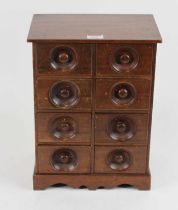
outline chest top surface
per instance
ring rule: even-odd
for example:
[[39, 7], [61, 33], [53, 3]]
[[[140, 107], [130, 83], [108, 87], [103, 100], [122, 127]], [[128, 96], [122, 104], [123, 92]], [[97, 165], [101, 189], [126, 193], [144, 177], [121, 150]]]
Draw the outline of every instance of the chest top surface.
[[147, 43], [161, 43], [162, 39], [154, 19], [153, 15], [115, 15], [78, 15], [73, 15], [51, 14], [37, 14], [33, 16], [33, 17], [27, 41], [29, 42], [62, 41], [85, 42], [118, 42]]

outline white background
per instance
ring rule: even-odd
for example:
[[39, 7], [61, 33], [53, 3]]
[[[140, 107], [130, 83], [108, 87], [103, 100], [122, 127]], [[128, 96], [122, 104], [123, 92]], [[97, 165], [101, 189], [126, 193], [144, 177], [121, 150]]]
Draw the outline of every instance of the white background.
[[[128, 0], [66, 0], [31, 0], [27, 1], [23, 0], [0, 0], [0, 210], [12, 209], [14, 210], [67, 209], [98, 209], [125, 209], [130, 210], [178, 209], [177, 195], [178, 195], [178, 126], [178, 96], [177, 92], [178, 88], [178, 28], [177, 24], [178, 16], [178, 1], [174, 0], [136, 0], [132, 1]], [[151, 156], [150, 163], [152, 175], [152, 187], [151, 191], [141, 191], [134, 189], [128, 189], [118, 188], [110, 190], [103, 190], [89, 191], [86, 189], [78, 190], [67, 188], [53, 188], [43, 191], [32, 191], [32, 176], [34, 164], [34, 135], [32, 69], [32, 61], [31, 44], [27, 44], [26, 40], [32, 16], [35, 13], [141, 13], [145, 14], [149, 13], [154, 14], [157, 23], [163, 38], [163, 44], [158, 46], [154, 104], [151, 147]]]

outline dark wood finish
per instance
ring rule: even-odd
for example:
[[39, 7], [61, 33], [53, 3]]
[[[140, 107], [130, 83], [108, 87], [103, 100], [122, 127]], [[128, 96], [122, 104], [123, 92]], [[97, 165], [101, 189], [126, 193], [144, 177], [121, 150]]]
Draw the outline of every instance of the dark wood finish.
[[[98, 173], [142, 173], [142, 174], [146, 173], [146, 147], [142, 147], [134, 146], [133, 147], [129, 146], [125, 147], [124, 146], [120, 147], [112, 146], [105, 147], [107, 146], [96, 146], [95, 149], [95, 172]], [[120, 161], [123, 165], [126, 161], [122, 156], [120, 157], [119, 152], [117, 155], [116, 151], [121, 149], [129, 153], [130, 157], [130, 160], [128, 160], [128, 168], [127, 166], [125, 170], [123, 166], [121, 170], [117, 169], [113, 169], [114, 167], [114, 165], [112, 169], [112, 167], [109, 159], [109, 155], [111, 155], [113, 160], [113, 165], [115, 160], [115, 165], [117, 165], [115, 159], [118, 160], [118, 164]], [[112, 152], [113, 152], [113, 154], [109, 154]], [[121, 162], [120, 159], [118, 158], [121, 158]]]
[[[96, 53], [97, 61], [97, 68], [96, 73], [97, 77], [116, 76], [124, 76], [145, 75], [150, 75], [152, 70], [153, 49], [153, 45], [140, 45], [112, 44], [98, 44], [96, 48], [97, 49]], [[128, 59], [128, 61], [126, 60], [124, 64], [119, 58], [123, 59], [125, 54], [126, 58], [130, 59], [130, 63]], [[137, 55], [138, 53], [138, 59], [137, 57], [133, 57], [134, 51]], [[126, 65], [127, 63], [128, 62], [128, 65]]]
[[50, 102], [49, 97], [49, 93], [50, 89], [56, 82], [65, 81], [72, 82], [79, 87], [79, 99], [77, 103], [73, 106], [68, 108], [70, 111], [70, 109], [81, 110], [90, 111], [91, 109], [91, 80], [70, 80], [64, 79], [66, 80], [60, 80], [60, 77], [57, 81], [57, 79], [41, 79], [37, 80], [37, 90], [38, 94], [37, 99], [37, 105], [39, 110], [41, 110], [48, 109], [46, 110], [54, 109], [57, 111], [63, 111], [64, 109], [65, 108], [57, 107]]
[[[74, 145], [79, 144], [90, 145], [91, 135], [91, 114], [83, 113], [64, 113], [66, 114], [60, 113], [38, 113], [37, 116], [37, 125], [38, 143], [46, 143], [63, 145], [67, 144], [68, 145]], [[72, 126], [71, 119], [75, 122], [76, 122], [76, 126]], [[60, 119], [63, 118], [65, 119], [62, 122], [62, 120], [57, 122], [57, 119]], [[60, 134], [55, 134], [55, 130], [59, 133], [60, 131]], [[63, 123], [63, 128], [61, 125]]]
[[[113, 42], [136, 43], [154, 43], [161, 42], [161, 37], [154, 19], [152, 15], [97, 15], [70, 15], [48, 14], [49, 15], [38, 14], [33, 17], [32, 23], [28, 37], [28, 41], [31, 42], [38, 41], [42, 42], [53, 41], [61, 41], [70, 40], [70, 42], [94, 42], [98, 41], [99, 42]], [[95, 35], [99, 35], [99, 40], [92, 36], [97, 36]], [[90, 37], [87, 39], [88, 34]]]
[[[43, 146], [38, 146], [37, 151], [38, 149], [38, 173], [49, 173], [53, 174], [70, 173], [90, 173], [91, 164], [90, 155], [90, 147], [86, 146]], [[60, 149], [64, 151], [67, 149], [69, 149], [73, 151], [76, 155], [76, 166], [70, 170], [57, 170], [53, 165], [53, 161], [52, 157], [55, 151], [59, 150]]]
[[[95, 144], [98, 145], [144, 145], [146, 146], [148, 142], [148, 134], [149, 118], [148, 114], [127, 114], [129, 113], [123, 114], [124, 113], [105, 114], [101, 113], [103, 114], [96, 114], [95, 117]], [[118, 128], [114, 125], [117, 123], [121, 123], [125, 120], [129, 120], [129, 125], [128, 126], [126, 125], [125, 133], [122, 127], [120, 132], [115, 129]], [[111, 122], [116, 119], [115, 123], [111, 128]], [[133, 122], [133, 126], [130, 125]]]
[[95, 190], [98, 188], [103, 187], [107, 189], [113, 188], [119, 186], [123, 186], [121, 185], [127, 184], [137, 188], [141, 190], [149, 190], [151, 185], [151, 178], [149, 173], [143, 174], [91, 174], [87, 175], [83, 174], [75, 175], [76, 174], [69, 175], [67, 174], [63, 175], [59, 175], [39, 174], [35, 173], [33, 178], [34, 182], [34, 189], [37, 190], [43, 190], [50, 186], [61, 183], [69, 186], [73, 188], [86, 187], [91, 190]]
[[148, 137], [147, 155], [147, 164], [146, 162], [147, 168], [149, 168], [149, 164], [150, 148], [151, 134], [152, 118], [153, 103], [154, 91], [154, 87], [155, 75], [156, 59], [157, 45], [154, 45], [154, 55], [155, 55], [154, 57], [152, 67], [153, 65], [152, 69], [153, 67], [152, 78], [152, 88], [151, 92], [150, 105], [149, 115], [150, 119], [149, 122]]
[[150, 189], [149, 157], [151, 126], [154, 81], [156, 54], [156, 44], [162, 40], [152, 15], [34, 15], [28, 38], [28, 42], [33, 42], [34, 95], [35, 119], [35, 153], [36, 164], [33, 178], [34, 184], [34, 189], [43, 189], [56, 184], [65, 184], [76, 188], [84, 186], [90, 189], [95, 189], [99, 187], [111, 188], [124, 184], [128, 184], [143, 190]]
[[[151, 84], [149, 79], [122, 79], [118, 78], [120, 79], [97, 79], [96, 82], [96, 110], [120, 110], [124, 109], [125, 110], [130, 109], [134, 109], [145, 110], [149, 109], [149, 105], [151, 89]], [[115, 88], [116, 84], [126, 84], [126, 89], [129, 89], [128, 85], [129, 86], [133, 87], [133, 96], [131, 96], [131, 100], [125, 101], [124, 98], [124, 94], [122, 100], [121, 98], [121, 102], [115, 103], [112, 101], [113, 97], [111, 93]]]
[[[65, 77], [72, 76], [76, 77], [81, 76], [86, 76], [91, 77], [92, 72], [91, 65], [92, 65], [91, 58], [91, 45], [74, 44], [52, 43], [48, 44], [48, 43], [44, 44], [38, 43], [36, 45], [37, 67], [36, 65], [37, 73], [37, 75], [50, 75], [67, 76]], [[63, 65], [61, 65], [55, 66], [55, 63], [60, 59], [62, 59], [62, 54], [64, 58], [64, 56], [68, 56], [71, 54], [69, 50], [72, 50], [74, 55], [71, 55], [71, 58], [68, 58], [69, 62], [58, 62]], [[59, 57], [57, 61], [54, 61], [53, 54], [57, 56], [61, 56], [61, 58]], [[58, 52], [55, 52], [55, 48], [56, 49], [62, 50]]]

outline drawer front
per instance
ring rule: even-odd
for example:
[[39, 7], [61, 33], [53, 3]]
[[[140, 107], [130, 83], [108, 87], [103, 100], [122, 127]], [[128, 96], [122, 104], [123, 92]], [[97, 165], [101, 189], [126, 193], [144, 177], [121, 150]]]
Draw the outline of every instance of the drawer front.
[[43, 110], [41, 109], [46, 109], [63, 110], [61, 111], [73, 109], [76, 110], [81, 110], [90, 111], [91, 109], [91, 95], [92, 91], [91, 80], [53, 80], [55, 79], [47, 80], [39, 80], [41, 79], [37, 80], [37, 103], [38, 109]]
[[111, 110], [124, 109], [137, 109], [144, 110], [149, 108], [151, 89], [151, 84], [150, 80], [146, 79], [97, 79], [96, 82], [96, 105], [95, 105], [97, 110]]
[[152, 69], [153, 51], [153, 46], [151, 45], [126, 45], [120, 44], [122, 45], [102, 44], [98, 44], [97, 47], [97, 75], [98, 77], [109, 76], [117, 76], [138, 75], [147, 75], [151, 74]]
[[91, 45], [87, 44], [68, 44], [56, 43], [53, 43], [49, 44], [37, 44], [36, 47], [36, 54], [37, 60], [36, 65], [37, 65], [36, 69], [38, 74], [43, 75], [48, 74], [46, 75], [73, 76], [91, 76], [92, 74], [91, 68], [92, 66], [92, 50]]
[[130, 147], [132, 146], [122, 147], [113, 147], [107, 146], [109, 147], [100, 146], [96, 146], [95, 149], [95, 172], [98, 173], [145, 173], [146, 171], [146, 151], [147, 153], [146, 147], [136, 146]]
[[44, 143], [65, 144], [80, 144], [78, 143], [90, 144], [91, 134], [91, 114], [77, 113], [38, 113], [37, 116], [37, 127], [38, 143]]
[[112, 114], [96, 114], [95, 117], [95, 144], [98, 145], [102, 144], [111, 145], [115, 145], [113, 144], [120, 145], [147, 145], [148, 137], [148, 132], [149, 118], [148, 114], [125, 114], [116, 113]]
[[39, 173], [50, 173], [54, 174], [67, 173], [89, 173], [90, 171], [90, 147], [84, 146], [72, 146], [68, 147], [50, 146], [39, 146], [38, 149], [38, 167]]

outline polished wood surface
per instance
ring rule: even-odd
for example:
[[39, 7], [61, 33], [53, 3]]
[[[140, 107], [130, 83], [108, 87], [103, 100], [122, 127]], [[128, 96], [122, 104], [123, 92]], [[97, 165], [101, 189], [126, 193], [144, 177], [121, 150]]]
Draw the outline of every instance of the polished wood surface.
[[[109, 146], [96, 146], [95, 149], [95, 172], [98, 173], [138, 173], [142, 174], [146, 173], [146, 147], [134, 147], [126, 146], [128, 147], [121, 146], [123, 147]], [[109, 153], [113, 151], [117, 151], [117, 149], [121, 149], [129, 153], [130, 157], [130, 162], [128, 166], [128, 168], [121, 170], [113, 168], [110, 167], [108, 157]], [[114, 155], [113, 153], [113, 157], [114, 159]]]
[[[38, 173], [49, 173], [53, 174], [70, 173], [90, 173], [91, 164], [90, 155], [90, 147], [86, 146], [66, 146], [68, 147], [62, 146], [38, 146], [37, 151], [38, 149]], [[65, 151], [65, 149], [70, 149], [76, 153], [76, 166], [70, 170], [56, 169], [53, 167], [52, 156], [54, 152], [58, 150], [59, 149], [63, 149], [61, 150]]]
[[[95, 115], [95, 145], [144, 145], [146, 146], [148, 142], [148, 138], [149, 116], [148, 114], [131, 114], [127, 113], [123, 114], [120, 113], [108, 114], [99, 113]], [[133, 123], [133, 129], [130, 125], [130, 129], [126, 128], [126, 135], [123, 135], [123, 129], [120, 133], [116, 131], [115, 132], [116, 134], [120, 134], [121, 138], [117, 137], [115, 134], [116, 138], [112, 137], [112, 133], [114, 129], [114, 127], [112, 131], [110, 128], [111, 122], [115, 119], [116, 119], [121, 122], [128, 119]]]
[[[51, 75], [56, 76], [54, 75], [63, 76], [67, 76], [65, 77], [72, 76], [76, 77], [81, 76], [86, 76], [91, 77], [92, 69], [92, 49], [91, 45], [73, 44], [54, 43], [50, 44], [49, 43], [43, 44], [37, 43], [35, 46], [36, 50], [37, 62], [36, 64], [37, 74], [42, 75]], [[61, 48], [61, 51], [71, 54], [68, 52], [68, 48], [72, 49], [75, 58], [70, 58], [74, 60], [74, 64], [73, 66], [69, 65], [60, 65], [63, 66], [58, 68], [53, 65], [52, 57], [51, 59], [50, 56], [56, 48]]]
[[35, 15], [29, 32], [28, 41], [33, 42], [34, 97], [35, 119], [35, 170], [33, 178], [34, 184], [34, 189], [43, 189], [59, 183], [75, 187], [85, 186], [90, 189], [101, 187], [109, 188], [124, 184], [128, 184], [144, 190], [150, 189], [151, 181], [151, 176], [149, 172], [149, 162], [151, 127], [156, 54], [157, 43], [162, 40], [152, 15]]
[[[154, 43], [161, 42], [161, 37], [156, 24], [152, 15], [89, 15], [68, 15], [50, 14], [46, 15], [38, 14], [34, 15], [28, 37], [28, 41], [32, 42], [35, 41], [62, 41], [69, 40], [72, 42], [80, 42], [85, 41], [96, 42], [104, 42], [108, 41], [112, 42], [137, 43]], [[99, 39], [95, 38], [96, 35]], [[88, 34], [88, 39], [86, 38]]]
[[[152, 68], [153, 50], [153, 46], [151, 45], [134, 45], [126, 44], [128, 45], [122, 44], [97, 44], [96, 51], [96, 73], [97, 77], [116, 76], [116, 77], [121, 76], [134, 76], [143, 75], [147, 76], [151, 74]], [[136, 61], [134, 66], [130, 65], [123, 67], [117, 68], [114, 63], [116, 58], [115, 57], [119, 51], [122, 51], [121, 55], [128, 54], [128, 56], [132, 56], [132, 51], [139, 55], [138, 56], [137, 61]]]
[[[96, 82], [96, 110], [126, 110], [130, 109], [135, 110], [133, 109], [145, 110], [149, 109], [149, 105], [151, 89], [151, 84], [150, 80], [146, 79], [132, 79], [134, 78], [126, 79], [122, 79], [118, 78], [120, 79], [97, 79]], [[121, 102], [115, 103], [113, 102], [111, 93], [114, 89], [116, 85], [121, 83], [130, 85], [134, 87], [134, 95], [132, 100], [125, 103], [119, 103]]]
[[[48, 109], [46, 110], [54, 109], [57, 111], [62, 111], [66, 109], [58, 107], [57, 107], [49, 101], [49, 91], [50, 89], [56, 82], [61, 81], [60, 77], [58, 81], [57, 78], [55, 79], [39, 79], [37, 82], [37, 96], [38, 94], [37, 101], [37, 105], [39, 110], [41, 110]], [[92, 101], [91, 92], [92, 88], [91, 80], [86, 80], [81, 79], [81, 80], [66, 80], [68, 81], [70, 82], [74, 82], [79, 88], [79, 100], [77, 104], [72, 107], [67, 108], [70, 109], [90, 111], [91, 109], [91, 99]], [[67, 81], [65, 80], [63, 80], [62, 81]]]
[[[57, 113], [38, 113], [37, 116], [37, 125], [38, 143], [48, 143], [56, 145], [56, 144], [63, 145], [67, 144], [68, 145], [74, 145], [79, 144], [90, 145], [91, 137], [91, 114], [87, 113]], [[64, 125], [66, 124], [71, 124], [71, 120], [69, 119], [72, 119], [76, 124], [76, 126], [72, 128], [67, 129]], [[61, 118], [65, 120], [66, 121], [59, 121], [57, 125], [53, 123], [58, 119], [62, 119]], [[60, 130], [62, 134], [62, 128], [63, 128], [63, 133], [64, 135], [61, 134], [59, 137], [58, 132], [59, 134]], [[56, 127], [56, 136], [54, 132], [54, 131]], [[63, 127], [59, 126], [63, 123]]]
[[34, 182], [34, 189], [37, 190], [43, 190], [50, 186], [56, 185], [57, 184], [62, 183], [73, 188], [79, 188], [86, 187], [91, 190], [95, 190], [98, 188], [105, 187], [106, 189], [110, 189], [115, 187], [116, 186], [122, 186], [123, 184], [124, 183], [137, 188], [140, 190], [146, 190], [150, 189], [151, 181], [151, 177], [149, 173], [143, 174], [88, 174], [90, 175], [84, 174], [76, 174], [78, 175], [72, 174], [59, 175], [39, 174], [35, 173], [33, 178]]

